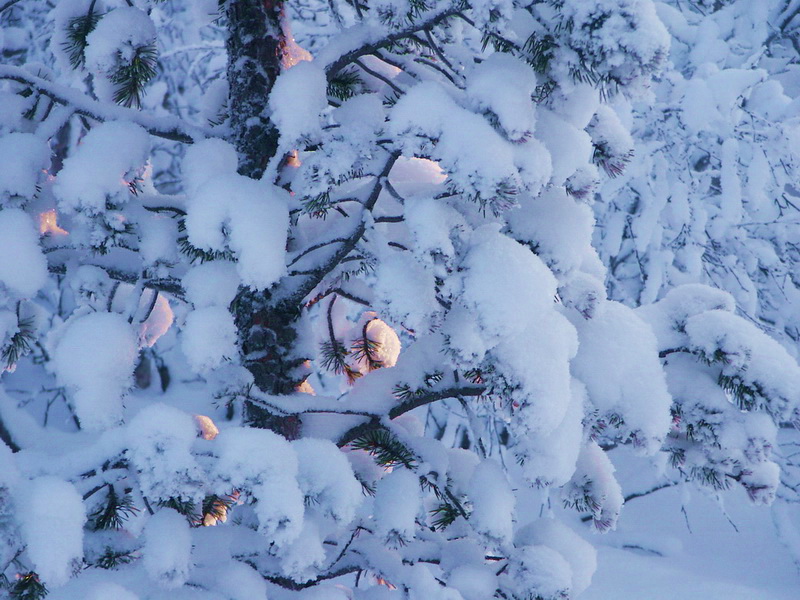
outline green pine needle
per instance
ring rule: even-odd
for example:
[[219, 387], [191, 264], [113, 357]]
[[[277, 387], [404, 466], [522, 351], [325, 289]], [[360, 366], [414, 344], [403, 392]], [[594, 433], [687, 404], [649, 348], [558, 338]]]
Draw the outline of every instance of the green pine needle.
[[114, 102], [127, 107], [140, 107], [146, 84], [156, 75], [157, 51], [154, 43], [136, 48], [129, 64], [120, 64], [117, 70], [110, 78], [111, 82], [117, 87], [113, 97]]
[[32, 346], [35, 340], [35, 335], [33, 329], [33, 319], [23, 319], [18, 322], [18, 330], [11, 338], [6, 346], [0, 352], [0, 356], [7, 369], [12, 369], [20, 359], [28, 354], [32, 351]]
[[395, 436], [385, 429], [378, 429], [370, 431], [354, 441], [351, 445], [353, 449], [366, 451], [381, 465], [387, 467], [403, 466], [412, 470], [416, 464], [416, 458], [412, 451], [399, 441]]
[[83, 67], [85, 63], [85, 50], [87, 46], [87, 37], [92, 32], [103, 15], [90, 10], [88, 14], [76, 17], [70, 20], [67, 25], [66, 34], [66, 40], [62, 45], [63, 50], [67, 53], [71, 64], [73, 68], [78, 69]]
[[89, 520], [94, 530], [112, 529], [117, 530], [121, 529], [125, 521], [130, 517], [136, 514], [138, 510], [134, 505], [131, 496], [127, 494], [120, 496], [111, 484], [109, 490], [105, 504], [101, 505], [98, 509], [89, 516]]
[[19, 577], [10, 591], [10, 598], [13, 600], [40, 600], [46, 596], [48, 592], [47, 588], [39, 579], [38, 575], [34, 572], [29, 572]]

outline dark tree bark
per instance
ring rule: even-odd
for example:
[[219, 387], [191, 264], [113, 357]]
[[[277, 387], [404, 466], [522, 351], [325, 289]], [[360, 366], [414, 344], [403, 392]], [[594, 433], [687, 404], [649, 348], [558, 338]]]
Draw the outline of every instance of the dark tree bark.
[[[278, 131], [269, 118], [268, 103], [269, 93], [282, 68], [282, 57], [285, 41], [283, 25], [283, 0], [229, 0], [226, 8], [229, 36], [227, 42], [228, 57], [229, 107], [231, 139], [239, 154], [239, 174], [256, 179], [262, 176], [268, 162], [277, 152]], [[290, 393], [304, 378], [297, 370], [305, 358], [294, 356], [293, 349], [298, 338], [296, 327], [301, 308], [283, 303], [277, 307], [271, 303], [269, 293], [243, 289], [237, 298], [234, 310], [246, 367], [250, 370], [259, 389], [266, 393], [280, 395]], [[245, 402], [245, 419], [252, 426], [272, 429], [289, 438], [297, 437], [297, 418], [274, 415], [262, 406]]]
[[229, 85], [229, 110], [232, 140], [239, 153], [240, 161], [239, 170], [240, 174], [257, 179], [262, 177], [267, 161], [276, 153], [278, 134], [268, 115], [268, 95], [281, 70], [281, 56], [284, 43], [282, 24], [283, 0], [228, 0], [226, 11], [229, 33], [227, 42], [228, 60], [227, 74]]

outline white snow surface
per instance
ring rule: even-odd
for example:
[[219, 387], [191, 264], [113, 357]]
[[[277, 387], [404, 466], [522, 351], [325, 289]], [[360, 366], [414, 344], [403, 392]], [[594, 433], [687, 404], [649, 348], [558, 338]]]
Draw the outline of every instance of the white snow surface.
[[0, 212], [0, 252], [9, 259], [0, 261], [0, 284], [15, 296], [31, 299], [46, 284], [48, 277], [47, 262], [40, 246], [35, 226], [31, 218], [20, 209], [6, 208]]
[[287, 233], [289, 225], [288, 194], [280, 188], [235, 174], [224, 174], [207, 179], [202, 186], [188, 201], [186, 224], [189, 241], [197, 247], [211, 251], [221, 251], [229, 249], [235, 254], [237, 267], [242, 283], [259, 290], [268, 288], [286, 273], [285, 257]]
[[131, 379], [138, 355], [138, 345], [136, 335], [133, 328], [121, 314], [97, 312], [77, 317], [68, 323], [53, 352], [53, 364], [60, 384], [72, 389], [76, 414], [84, 428], [91, 430], [106, 429], [119, 423], [123, 415], [123, 398], [131, 383]]
[[25, 198], [31, 198], [35, 195], [37, 183], [42, 173], [50, 164], [50, 150], [46, 142], [33, 134], [25, 133], [10, 133], [6, 135], [0, 135], [0, 163], [3, 167], [0, 171], [0, 199], [18, 196]]
[[34, 479], [21, 486], [17, 502], [20, 526], [27, 549], [27, 553], [38, 575], [47, 586], [55, 588], [65, 584], [80, 566], [83, 555], [83, 526], [86, 518], [84, 505], [81, 496], [72, 484], [56, 477], [48, 476]]
[[181, 587], [187, 580], [191, 566], [191, 556], [192, 540], [189, 524], [184, 516], [170, 508], [162, 508], [148, 520], [144, 532], [144, 545], [143, 562], [145, 570], [151, 579], [164, 589], [173, 589]]
[[[91, 129], [82, 140], [80, 146], [66, 159], [53, 188], [60, 209], [66, 212], [84, 211], [90, 214], [105, 212], [107, 199], [112, 198], [121, 203], [127, 201], [131, 195], [127, 183], [129, 177], [146, 164], [150, 148], [149, 134], [141, 126], [125, 122], [105, 122]], [[124, 139], [126, 144], [120, 144], [119, 139]]]

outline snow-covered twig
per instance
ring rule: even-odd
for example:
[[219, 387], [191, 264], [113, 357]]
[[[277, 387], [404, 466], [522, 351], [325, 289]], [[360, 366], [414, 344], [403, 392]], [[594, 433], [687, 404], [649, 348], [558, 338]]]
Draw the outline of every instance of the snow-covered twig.
[[11, 80], [26, 85], [47, 96], [57, 103], [73, 108], [76, 113], [91, 119], [102, 122], [109, 121], [126, 121], [140, 125], [152, 135], [174, 141], [190, 143], [209, 137], [217, 137], [219, 133], [212, 133], [209, 129], [194, 126], [174, 117], [155, 117], [130, 108], [115, 106], [93, 100], [74, 88], [57, 84], [36, 76], [21, 68], [9, 65], [0, 65], [0, 79]]

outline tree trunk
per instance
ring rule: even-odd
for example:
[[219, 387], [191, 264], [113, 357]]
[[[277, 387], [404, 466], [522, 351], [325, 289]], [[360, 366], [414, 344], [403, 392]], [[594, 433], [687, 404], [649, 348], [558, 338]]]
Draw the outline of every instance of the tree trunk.
[[232, 140], [239, 153], [240, 161], [239, 170], [240, 174], [257, 179], [262, 176], [267, 163], [277, 150], [278, 132], [269, 119], [267, 104], [269, 93], [281, 70], [281, 56], [284, 43], [282, 24], [283, 0], [229, 0], [227, 6], [228, 32], [227, 46], [228, 56], [227, 74], [229, 85], [229, 111]]
[[[277, 151], [278, 131], [269, 118], [268, 97], [274, 83], [281, 71], [284, 44], [283, 0], [228, 0], [227, 11], [229, 37], [227, 41], [228, 58], [229, 106], [231, 140], [239, 153], [239, 174], [256, 179], [263, 175], [266, 165]], [[297, 339], [296, 326], [300, 310], [293, 306], [270, 306], [270, 293], [243, 289], [237, 298], [234, 309], [245, 366], [250, 370], [259, 389], [266, 393], [278, 395], [290, 393], [303, 378], [297, 374], [297, 368], [305, 360], [294, 356], [292, 351]], [[289, 438], [297, 437], [297, 420], [271, 414], [262, 407], [246, 401], [244, 418], [252, 426], [272, 429]]]

